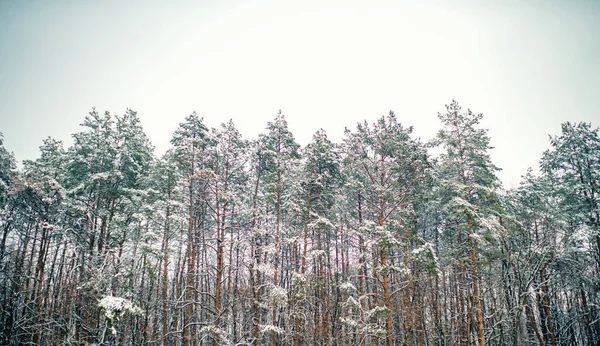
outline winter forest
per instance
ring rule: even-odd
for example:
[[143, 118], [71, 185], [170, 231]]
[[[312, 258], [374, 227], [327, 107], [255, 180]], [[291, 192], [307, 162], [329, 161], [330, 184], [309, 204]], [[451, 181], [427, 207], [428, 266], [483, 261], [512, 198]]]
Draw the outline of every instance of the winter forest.
[[562, 123], [562, 133], [551, 134], [548, 146], [517, 188], [504, 190], [496, 174], [500, 169], [490, 160], [490, 137], [480, 123], [483, 116], [451, 101], [439, 115], [438, 135], [426, 143], [412, 135], [412, 127], [392, 112], [371, 123], [348, 124], [342, 140], [334, 144], [321, 129], [304, 148], [299, 145], [280, 110], [257, 139], [244, 139], [231, 120], [211, 129], [195, 112], [184, 118], [172, 136], [170, 150], [157, 158], [134, 110], [118, 115], [92, 110], [84, 119], [69, 148], [51, 137], [41, 142], [39, 158], [19, 165], [0, 137], [0, 343], [6, 345], [441, 345], [600, 345], [600, 135], [589, 123]]

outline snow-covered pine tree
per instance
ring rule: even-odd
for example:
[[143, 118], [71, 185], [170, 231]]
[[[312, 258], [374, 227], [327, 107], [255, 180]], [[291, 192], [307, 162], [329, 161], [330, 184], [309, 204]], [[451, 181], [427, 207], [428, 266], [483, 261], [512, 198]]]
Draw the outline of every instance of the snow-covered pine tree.
[[[454, 100], [446, 106], [446, 112], [437, 114], [443, 125], [434, 142], [445, 150], [440, 156], [437, 174], [439, 178], [446, 195], [445, 207], [449, 221], [448, 226], [453, 227], [457, 238], [457, 246], [462, 246], [463, 235], [466, 235], [470, 270], [472, 278], [478, 342], [480, 346], [485, 346], [485, 330], [480, 283], [477, 265], [477, 239], [481, 236], [480, 232], [495, 232], [501, 227], [496, 219], [498, 205], [497, 194], [500, 183], [495, 173], [499, 170], [492, 162], [489, 155], [490, 146], [490, 139], [487, 134], [487, 130], [479, 128], [479, 124], [483, 116], [481, 113], [474, 113], [469, 109], [464, 112], [458, 103]], [[467, 342], [469, 335], [466, 312], [461, 307], [461, 337], [459, 341], [461, 345]], [[466, 294], [461, 293], [459, 306], [464, 306], [463, 300], [467, 299]], [[459, 271], [463, 267], [459, 258]]]
[[[223, 344], [238, 339], [237, 320], [234, 312], [227, 319], [221, 319], [223, 315], [231, 310], [223, 308], [222, 300], [227, 302], [229, 306], [231, 300], [236, 298], [232, 295], [232, 279], [231, 274], [234, 267], [233, 258], [233, 246], [239, 247], [239, 229], [234, 230], [238, 233], [238, 243], [234, 244], [234, 238], [233, 219], [238, 216], [234, 214], [236, 208], [242, 207], [243, 198], [241, 194], [246, 183], [247, 177], [246, 167], [249, 157], [247, 152], [248, 142], [244, 140], [231, 119], [228, 123], [222, 123], [220, 128], [211, 131], [206, 150], [206, 164], [212, 175], [208, 181], [209, 198], [207, 202], [216, 226], [216, 252], [214, 318], [213, 342], [215, 346]], [[226, 273], [225, 250], [227, 243], [229, 247], [228, 273]], [[225, 236], [229, 230], [229, 237]], [[223, 287], [226, 280], [227, 286]], [[230, 298], [226, 300], [222, 298]]]
[[[312, 140], [303, 151], [303, 168], [300, 179], [302, 207], [302, 228], [300, 258], [300, 267], [296, 274], [298, 284], [296, 288], [294, 310], [294, 345], [299, 345], [306, 340], [306, 330], [301, 326], [309, 323], [307, 314], [304, 310], [304, 306], [309, 302], [314, 306], [314, 342], [329, 344], [330, 336], [330, 329], [329, 312], [332, 308], [326, 293], [331, 289], [326, 279], [328, 271], [325, 266], [329, 261], [330, 255], [329, 246], [331, 237], [325, 234], [335, 230], [335, 217], [331, 211], [341, 182], [340, 163], [340, 156], [337, 148], [328, 138], [324, 130], [319, 130], [313, 135]], [[311, 276], [308, 275], [309, 255], [313, 260], [312, 267], [314, 271]], [[314, 286], [314, 290], [309, 289]]]
[[541, 161], [541, 166], [544, 172], [550, 175], [556, 187], [557, 196], [560, 198], [564, 208], [577, 211], [579, 220], [572, 221], [588, 225], [590, 232], [589, 238], [596, 244], [596, 257], [600, 267], [600, 143], [599, 128], [594, 128], [588, 123], [575, 123], [566, 122], [561, 125], [562, 129], [561, 135], [552, 137], [550, 142], [553, 147], [545, 152]]
[[404, 127], [397, 119], [394, 113], [390, 112], [388, 116], [381, 117], [373, 124], [359, 123], [355, 132], [346, 131], [345, 143], [345, 153], [348, 165], [361, 174], [362, 188], [359, 192], [363, 198], [369, 214], [366, 225], [368, 230], [365, 234], [373, 245], [374, 259], [373, 277], [380, 278], [383, 299], [372, 305], [369, 313], [376, 321], [380, 315], [384, 317], [385, 327], [380, 331], [373, 331], [375, 335], [384, 335], [388, 346], [392, 346], [396, 342], [393, 321], [392, 298], [394, 291], [389, 278], [398, 272], [402, 272], [401, 268], [389, 262], [389, 255], [401, 246], [406, 236], [403, 214], [412, 209], [411, 201], [412, 193], [419, 183], [426, 164], [426, 153], [424, 148], [418, 141], [411, 138], [412, 127]]
[[287, 299], [287, 294], [280, 284], [280, 278], [283, 274], [280, 265], [282, 246], [282, 233], [283, 222], [282, 217], [285, 212], [282, 207], [286, 200], [289, 184], [289, 173], [299, 156], [299, 146], [296, 142], [292, 133], [289, 129], [284, 115], [280, 110], [274, 120], [267, 124], [267, 132], [260, 137], [260, 150], [261, 163], [264, 169], [264, 181], [266, 185], [267, 198], [272, 207], [275, 217], [273, 247], [273, 280], [271, 289], [272, 313], [272, 344], [277, 346], [279, 327], [278, 313], [282, 300]]
[[188, 217], [187, 224], [188, 228], [186, 257], [187, 271], [185, 278], [184, 299], [185, 311], [182, 323], [183, 341], [189, 343], [196, 337], [195, 317], [196, 313], [196, 278], [195, 274], [196, 268], [200, 264], [196, 262], [199, 244], [198, 221], [202, 219], [200, 206], [204, 204], [206, 181], [210, 176], [210, 172], [206, 170], [205, 164], [206, 156], [204, 152], [207, 144], [208, 129], [203, 123], [203, 118], [199, 118], [194, 111], [177, 128], [171, 140], [176, 158], [187, 189], [187, 201]]

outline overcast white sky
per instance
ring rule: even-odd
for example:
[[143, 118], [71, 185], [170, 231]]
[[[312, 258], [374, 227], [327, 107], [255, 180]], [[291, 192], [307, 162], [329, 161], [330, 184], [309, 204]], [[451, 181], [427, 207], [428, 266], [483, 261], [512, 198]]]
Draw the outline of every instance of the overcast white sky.
[[415, 134], [426, 140], [432, 138], [440, 127], [437, 115], [452, 98], [475, 111], [484, 113], [483, 126], [489, 128], [494, 148], [491, 159], [504, 170], [499, 175], [507, 186], [513, 185], [529, 166], [536, 166], [543, 150], [549, 147], [548, 134], [559, 134], [562, 121], [587, 121], [600, 126], [600, 1], [503, 0], [490, 1], [182, 1], [0, 1], [0, 132], [4, 133], [5, 145], [19, 160], [36, 158], [42, 139], [51, 136], [71, 145], [70, 134], [79, 131], [79, 125], [92, 107], [121, 115], [127, 107], [137, 111], [158, 155], [167, 150], [172, 133], [185, 116], [195, 110], [212, 127], [232, 118], [247, 139], [257, 136], [282, 108], [299, 143], [306, 144], [317, 129], [324, 128], [333, 140], [341, 140], [345, 126], [353, 128], [358, 120], [373, 120], [393, 109], [402, 123], [415, 126]]

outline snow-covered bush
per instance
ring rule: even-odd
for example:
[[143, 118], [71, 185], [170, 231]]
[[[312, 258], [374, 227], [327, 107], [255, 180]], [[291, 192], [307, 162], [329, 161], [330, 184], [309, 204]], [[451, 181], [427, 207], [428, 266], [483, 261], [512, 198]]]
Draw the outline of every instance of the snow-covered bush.
[[111, 296], [107, 295], [102, 298], [99, 302], [99, 306], [103, 312], [105, 317], [107, 320], [113, 334], [116, 334], [116, 330], [114, 326], [115, 322], [119, 321], [120, 318], [128, 314], [135, 316], [136, 315], [141, 315], [144, 311], [136, 305], [131, 301], [124, 298]]

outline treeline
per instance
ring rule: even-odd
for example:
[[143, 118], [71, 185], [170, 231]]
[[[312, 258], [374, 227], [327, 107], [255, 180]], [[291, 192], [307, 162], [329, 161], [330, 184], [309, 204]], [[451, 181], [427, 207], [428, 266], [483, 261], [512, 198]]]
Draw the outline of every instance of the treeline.
[[[540, 175], [527, 172], [518, 188], [504, 192], [495, 173], [499, 170], [490, 160], [490, 139], [479, 123], [483, 115], [464, 110], [454, 100], [439, 117], [441, 130], [433, 141], [423, 144], [392, 112], [372, 123], [365, 122], [347, 130], [341, 143], [331, 143], [324, 131], [316, 132], [307, 147], [299, 146], [280, 111], [256, 140], [245, 140], [231, 121], [210, 130], [196, 114], [186, 117], [173, 135], [169, 152], [157, 159], [134, 110], [119, 116], [89, 112], [69, 149], [50, 137], [41, 144], [39, 158], [16, 168], [15, 159], [0, 142], [0, 343], [7, 345], [546, 345], [600, 345], [600, 136], [588, 123], [564, 123], [540, 161]], [[441, 154], [433, 159], [427, 151], [434, 146]]]

